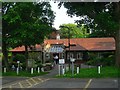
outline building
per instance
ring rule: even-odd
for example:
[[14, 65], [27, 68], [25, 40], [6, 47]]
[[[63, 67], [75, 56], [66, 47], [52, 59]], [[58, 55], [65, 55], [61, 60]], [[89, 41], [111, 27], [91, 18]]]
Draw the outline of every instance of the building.
[[[41, 58], [43, 55], [43, 59], [44, 63], [48, 61], [53, 61], [55, 56], [57, 55], [59, 59], [65, 59], [65, 61], [67, 64], [70, 60], [70, 58], [74, 58], [77, 60], [74, 62], [78, 63], [82, 63], [88, 60], [89, 58], [88, 54], [86, 53], [90, 52], [94, 52], [98, 54], [99, 55], [101, 54], [99, 53], [106, 52], [114, 52], [115, 50], [115, 42], [114, 38], [110, 37], [106, 38], [76, 38], [70, 39], [70, 48], [68, 47], [69, 45], [69, 40], [67, 39], [61, 39], [59, 38], [55, 39], [51, 39], [45, 40], [43, 46], [39, 45], [36, 45], [35, 48], [37, 49], [31, 50], [29, 47], [28, 50], [30, 52], [34, 51], [35, 52], [40, 52], [44, 54], [40, 54]], [[24, 53], [25, 51], [25, 50], [24, 46], [20, 47], [17, 47], [14, 49], [10, 51], [15, 54], [16, 53]]]

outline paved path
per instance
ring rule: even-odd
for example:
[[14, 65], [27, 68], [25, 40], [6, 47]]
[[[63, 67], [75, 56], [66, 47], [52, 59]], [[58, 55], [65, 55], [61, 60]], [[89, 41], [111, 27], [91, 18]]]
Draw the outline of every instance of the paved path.
[[[58, 65], [56, 65], [52, 71], [51, 69], [51, 72], [43, 76], [40, 77], [48, 78], [52, 78], [56, 76], [56, 74], [57, 76], [59, 72], [58, 69]], [[94, 68], [96, 66], [90, 66], [82, 64], [81, 63], [81, 68]], [[68, 66], [67, 64], [66, 66]]]
[[53, 70], [49, 71], [51, 72], [45, 75], [41, 76], [39, 77], [47, 78], [51, 78], [55, 77], [58, 73], [58, 65], [56, 65]]

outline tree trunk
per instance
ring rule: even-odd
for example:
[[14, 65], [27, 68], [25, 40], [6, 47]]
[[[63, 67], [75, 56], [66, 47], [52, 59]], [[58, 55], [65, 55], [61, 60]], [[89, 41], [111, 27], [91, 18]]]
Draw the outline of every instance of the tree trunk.
[[28, 68], [28, 47], [29, 46], [25, 45], [25, 51], [26, 63], [26, 68]]
[[119, 68], [120, 66], [120, 2], [115, 4], [117, 5], [116, 8], [117, 6], [116, 10], [116, 12], [117, 10], [116, 15], [118, 15], [118, 19], [119, 27], [116, 34], [116, 64]]
[[8, 58], [8, 54], [6, 42], [3, 40], [2, 45], [3, 58], [3, 63], [4, 61], [5, 66], [7, 69], [8, 71], [9, 69]]

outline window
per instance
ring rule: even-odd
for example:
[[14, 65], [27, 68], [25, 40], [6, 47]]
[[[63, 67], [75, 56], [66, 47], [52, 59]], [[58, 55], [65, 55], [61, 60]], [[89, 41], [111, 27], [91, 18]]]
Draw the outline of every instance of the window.
[[82, 59], [82, 53], [77, 53], [77, 59], [83, 60]]
[[62, 53], [61, 56], [62, 60], [64, 57], [64, 53]]
[[[74, 54], [72, 53], [70, 53], [70, 58], [74, 58]], [[67, 59], [69, 59], [69, 53], [67, 53]]]
[[46, 58], [49, 59], [50, 59], [50, 54], [48, 53], [46, 53]]
[[74, 57], [73, 53], [70, 53], [70, 58], [73, 58]]
[[67, 53], [67, 59], [69, 59], [69, 53]]

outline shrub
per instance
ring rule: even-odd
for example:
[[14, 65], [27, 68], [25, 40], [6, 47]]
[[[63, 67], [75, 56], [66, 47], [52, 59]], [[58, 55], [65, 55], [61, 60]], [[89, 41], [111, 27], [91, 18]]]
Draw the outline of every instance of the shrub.
[[13, 61], [18, 62], [16, 61], [20, 61], [22, 63], [26, 61], [25, 55], [19, 54], [17, 54], [13, 59]]
[[95, 58], [86, 62], [86, 64], [90, 65], [94, 65], [94, 66], [99, 64], [105, 66], [110, 66], [115, 65], [115, 59], [114, 55], [108, 55], [110, 56], [103, 58], [105, 57], [99, 58]]
[[41, 62], [42, 61], [36, 61], [35, 64], [38, 65], [36, 66], [41, 68], [43, 66]]
[[17, 54], [13, 59], [13, 63], [11, 64], [14, 64], [17, 68], [17, 61], [20, 61], [20, 64], [23, 68], [27, 66], [24, 65], [26, 65], [25, 62], [26, 64], [26, 59], [25, 55], [19, 54]]

